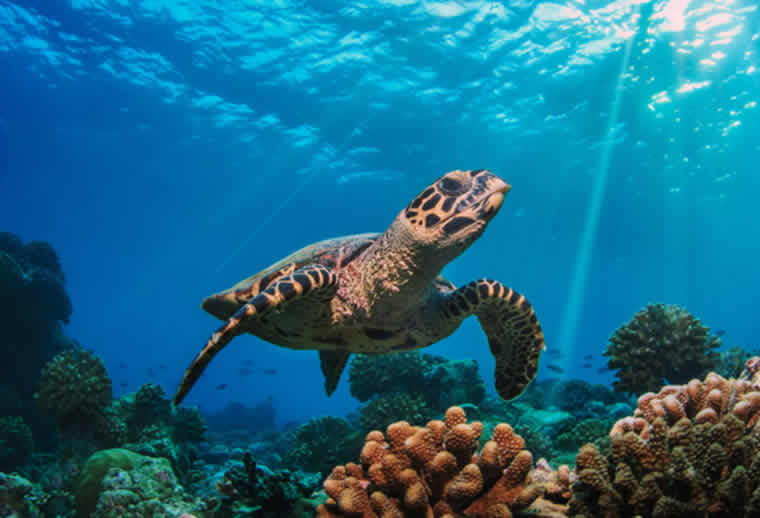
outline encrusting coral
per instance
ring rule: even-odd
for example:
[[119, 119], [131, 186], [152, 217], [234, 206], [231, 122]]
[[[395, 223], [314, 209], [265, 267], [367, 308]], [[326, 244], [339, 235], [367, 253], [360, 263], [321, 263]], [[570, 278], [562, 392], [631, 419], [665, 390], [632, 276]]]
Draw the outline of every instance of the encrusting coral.
[[478, 454], [477, 449], [483, 426], [479, 421], [467, 423], [465, 411], [460, 407], [450, 407], [446, 412], [444, 421], [434, 420], [421, 427], [402, 421], [388, 425], [385, 435], [377, 429], [368, 433], [358, 462], [336, 466], [323, 485], [329, 499], [317, 508], [317, 518], [357, 517], [368, 518], [441, 517], [452, 518], [456, 517], [485, 518], [510, 517], [512, 513], [538, 503], [551, 506], [550, 500], [560, 501], [569, 499], [570, 472], [565, 465], [553, 473], [543, 465], [541, 470], [532, 470], [533, 458], [530, 452], [524, 449], [524, 441], [508, 424], [502, 423], [494, 427], [491, 440], [485, 442]]
[[569, 507], [569, 516], [622, 517], [630, 516], [653, 517], [760, 517], [760, 419], [760, 387], [756, 381], [745, 378], [756, 373], [760, 358], [748, 360], [747, 376], [741, 379], [726, 379], [714, 373], [709, 374], [701, 381], [694, 379], [687, 384], [665, 386], [657, 394], [648, 393], [641, 396], [633, 416], [617, 420], [610, 433], [611, 443], [610, 454], [604, 457], [591, 443], [582, 447], [576, 458], [578, 478]]
[[720, 339], [710, 333], [710, 329], [702, 325], [701, 321], [685, 310], [675, 305], [651, 304], [635, 314], [631, 321], [618, 328], [612, 336], [604, 355], [609, 356], [608, 367], [617, 371], [613, 386], [616, 391], [637, 394], [655, 390], [667, 383], [685, 383], [696, 377], [701, 377], [714, 368], [718, 355], [714, 350], [722, 345]]

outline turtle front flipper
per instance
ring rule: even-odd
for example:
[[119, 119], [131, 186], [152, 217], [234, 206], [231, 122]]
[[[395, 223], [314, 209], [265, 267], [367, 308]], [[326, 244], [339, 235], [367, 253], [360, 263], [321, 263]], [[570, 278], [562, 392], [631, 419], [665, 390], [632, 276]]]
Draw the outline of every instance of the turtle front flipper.
[[545, 347], [543, 333], [534, 311], [525, 297], [497, 281], [486, 279], [480, 279], [454, 291], [447, 297], [444, 306], [444, 314], [449, 319], [463, 319], [472, 314], [476, 315], [487, 337], [491, 351], [495, 359], [495, 387], [498, 394], [504, 399], [512, 399], [521, 394], [536, 374], [540, 355]]
[[173, 399], [175, 405], [180, 404], [212, 359], [218, 353], [235, 337], [248, 331], [252, 322], [274, 311], [281, 311], [292, 301], [305, 298], [331, 298], [336, 289], [336, 277], [333, 271], [322, 265], [317, 264], [303, 267], [288, 275], [282, 276], [244, 305], [234, 314], [210, 337], [205, 346], [187, 369]]

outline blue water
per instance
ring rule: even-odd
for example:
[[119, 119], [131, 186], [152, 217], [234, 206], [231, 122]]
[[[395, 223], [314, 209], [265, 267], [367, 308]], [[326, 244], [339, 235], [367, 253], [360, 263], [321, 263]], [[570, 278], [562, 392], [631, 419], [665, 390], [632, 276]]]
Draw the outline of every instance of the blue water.
[[[457, 286], [483, 276], [499, 279], [529, 297], [544, 328], [548, 349], [561, 347], [566, 375], [608, 384], [612, 375], [595, 372], [610, 334], [648, 302], [679, 303], [714, 329], [725, 329], [724, 344], [756, 348], [760, 257], [759, 216], [760, 98], [760, 15], [754, 1], [723, 1], [415, 2], [406, 0], [355, 2], [256, 2], [87, 0], [22, 2], [0, 1], [0, 230], [15, 232], [24, 240], [49, 240], [61, 257], [75, 311], [65, 332], [103, 357], [118, 395], [151, 380], [172, 393], [184, 370], [219, 323], [198, 307], [206, 295], [226, 288], [306, 244], [333, 236], [384, 230], [402, 207], [437, 177], [451, 169], [489, 168], [514, 186], [501, 211], [477, 243], [444, 270]], [[214, 360], [186, 401], [211, 412], [234, 400], [253, 405], [273, 395], [280, 422], [326, 414], [344, 414], [356, 406], [344, 378], [332, 398], [325, 397], [316, 351], [294, 352], [246, 336], [238, 338]], [[428, 351], [450, 358], [477, 358], [491, 391], [493, 360], [475, 318]], [[237, 373], [246, 359], [259, 369], [246, 378]], [[594, 369], [580, 368], [584, 354], [595, 354]], [[550, 375], [545, 356], [538, 377]]]

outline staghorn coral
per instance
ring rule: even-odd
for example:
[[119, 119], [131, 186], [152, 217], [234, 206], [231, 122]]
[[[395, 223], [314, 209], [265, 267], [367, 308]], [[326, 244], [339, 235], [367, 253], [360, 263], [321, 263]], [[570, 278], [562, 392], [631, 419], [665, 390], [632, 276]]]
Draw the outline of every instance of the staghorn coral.
[[368, 433], [357, 463], [336, 466], [323, 485], [329, 499], [317, 508], [317, 518], [360, 517], [364, 518], [447, 517], [493, 518], [511, 516], [515, 512], [539, 505], [544, 509], [555, 504], [560, 513], [569, 495], [569, 471], [566, 466], [553, 473], [544, 462], [539, 470], [532, 470], [533, 458], [530, 452], [524, 449], [524, 441], [509, 425], [502, 423], [494, 427], [491, 439], [477, 452], [479, 438], [484, 426], [478, 422], [467, 423], [465, 412], [461, 407], [450, 407], [446, 412], [444, 421], [430, 421], [423, 427], [410, 425], [406, 420], [388, 425], [385, 433], [375, 430]]
[[81, 349], [73, 349], [60, 353], [47, 363], [42, 371], [39, 383], [39, 390], [36, 395], [40, 405], [56, 414], [61, 424], [92, 421], [102, 414], [112, 397], [112, 384], [102, 361], [94, 353]]
[[383, 427], [385, 423], [400, 419], [419, 422], [426, 421], [431, 418], [434, 412], [422, 397], [408, 394], [401, 393], [383, 395], [373, 400], [361, 407], [359, 421], [362, 428], [367, 431]]
[[617, 329], [611, 337], [604, 355], [609, 357], [608, 368], [616, 370], [617, 380], [612, 383], [616, 391], [639, 394], [656, 389], [666, 383], [685, 383], [692, 378], [703, 376], [714, 367], [718, 354], [713, 350], [721, 346], [720, 338], [710, 335], [709, 329], [687, 311], [675, 305], [651, 304], [635, 314], [632, 320]]
[[760, 390], [749, 379], [727, 379], [711, 372], [701, 381], [693, 379], [687, 385], [666, 385], [657, 394], [649, 393], [640, 396], [635, 415], [618, 420], [610, 431], [610, 455], [603, 456], [591, 443], [582, 447], [576, 458], [578, 479], [569, 506], [569, 516], [640, 516], [644, 518], [690, 516], [717, 518], [760, 516], [760, 428], [756, 425], [760, 417]]

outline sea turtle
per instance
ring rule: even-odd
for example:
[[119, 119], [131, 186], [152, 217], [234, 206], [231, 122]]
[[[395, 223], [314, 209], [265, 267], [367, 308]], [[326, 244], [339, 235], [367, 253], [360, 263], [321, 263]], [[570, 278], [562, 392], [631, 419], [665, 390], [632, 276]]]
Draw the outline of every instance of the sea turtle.
[[500, 208], [510, 185], [487, 170], [452, 171], [437, 179], [400, 212], [384, 234], [370, 233], [330, 239], [307, 246], [230, 288], [204, 299], [202, 309], [227, 322], [213, 334], [186, 371], [172, 402], [179, 405], [215, 355], [237, 336], [247, 332], [285, 348], [318, 350], [327, 394], [332, 394], [351, 353], [375, 354], [420, 349], [439, 341], [453, 333], [467, 316], [476, 315], [486, 335], [495, 361], [495, 389], [504, 400], [519, 395], [536, 374], [540, 354], [544, 347], [544, 333], [527, 298], [495, 280], [479, 279], [459, 288], [439, 275], [442, 269], [477, 239]]

